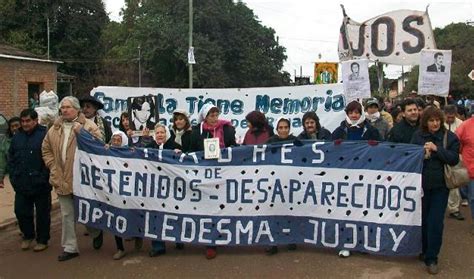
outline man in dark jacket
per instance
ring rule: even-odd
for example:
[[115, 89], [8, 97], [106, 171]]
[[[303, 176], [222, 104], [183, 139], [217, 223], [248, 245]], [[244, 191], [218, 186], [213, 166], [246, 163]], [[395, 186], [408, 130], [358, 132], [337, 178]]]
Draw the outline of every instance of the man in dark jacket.
[[98, 110], [103, 109], [104, 105], [100, 102], [91, 96], [87, 96], [87, 97], [80, 100], [81, 109], [83, 113], [87, 119], [91, 120], [98, 126], [102, 136], [101, 141], [102, 139], [105, 143], [109, 143], [111, 139], [112, 133], [111, 127], [110, 123], [98, 114]]
[[[33, 250], [37, 252], [46, 250], [50, 236], [51, 187], [49, 183], [49, 171], [46, 167], [42, 158], [42, 153], [41, 149], [43, 140], [47, 132], [45, 127], [38, 124], [38, 115], [36, 111], [32, 109], [27, 109], [22, 111], [20, 115], [21, 123], [21, 129], [13, 136], [9, 151], [8, 167], [10, 171], [10, 180], [15, 192], [15, 212], [20, 229], [23, 235], [23, 240], [21, 246], [23, 250], [29, 249], [31, 242], [36, 238], [36, 245]], [[34, 220], [36, 210], [36, 231]]]
[[402, 104], [403, 119], [392, 128], [389, 133], [388, 141], [399, 143], [410, 143], [413, 135], [419, 128], [419, 110], [416, 102], [412, 99], [406, 99]]
[[303, 116], [302, 120], [304, 129], [297, 138], [301, 140], [313, 139], [314, 140], [324, 140], [331, 141], [331, 132], [323, 127], [321, 126], [318, 115], [313, 111], [307, 111]]

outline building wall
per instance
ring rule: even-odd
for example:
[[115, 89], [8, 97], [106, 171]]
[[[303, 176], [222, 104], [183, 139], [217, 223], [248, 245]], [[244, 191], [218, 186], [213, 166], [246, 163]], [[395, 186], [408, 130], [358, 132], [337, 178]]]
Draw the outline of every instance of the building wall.
[[12, 59], [0, 58], [0, 113], [4, 114], [7, 118], [14, 116], [18, 116], [21, 111], [22, 110], [28, 107], [28, 84], [33, 83], [40, 84], [41, 91], [42, 90], [57, 92], [57, 64], [53, 63], [30, 61]]

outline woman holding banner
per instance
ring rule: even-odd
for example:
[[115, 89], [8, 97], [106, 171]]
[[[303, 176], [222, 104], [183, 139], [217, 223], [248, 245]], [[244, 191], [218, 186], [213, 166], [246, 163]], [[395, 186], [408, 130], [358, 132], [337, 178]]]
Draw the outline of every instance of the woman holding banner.
[[[191, 151], [205, 151], [204, 140], [210, 138], [218, 139], [220, 148], [224, 148], [237, 145], [235, 139], [235, 130], [230, 121], [219, 119], [219, 109], [211, 103], [204, 104], [199, 112], [199, 124], [192, 128], [191, 141]], [[206, 246], [206, 258], [211, 259], [215, 258], [217, 254], [216, 246]]]
[[253, 111], [248, 113], [245, 118], [248, 123], [248, 129], [244, 137], [243, 145], [251, 145], [262, 144], [266, 142], [273, 134], [273, 128], [269, 125], [267, 120], [265, 116], [262, 112], [258, 111]]
[[[445, 117], [443, 112], [434, 106], [430, 106], [425, 109], [421, 118], [420, 130], [416, 131], [413, 136], [411, 143], [424, 146], [425, 155], [425, 159], [423, 163], [422, 180], [423, 195], [422, 200], [422, 253], [420, 257], [425, 263], [430, 274], [438, 274], [438, 256], [442, 243], [444, 220], [444, 215], [446, 210], [449, 194], [449, 190], [446, 185], [444, 174], [444, 166], [447, 164], [453, 166], [459, 162], [459, 154], [460, 144], [456, 135], [444, 127]], [[443, 143], [446, 136], [446, 144]]]
[[[378, 131], [378, 130], [371, 126], [365, 118], [362, 106], [358, 101], [354, 100], [347, 105], [345, 109], [346, 114], [346, 118], [336, 130], [332, 134], [332, 140], [343, 140], [358, 141], [363, 140], [378, 141], [382, 140]], [[343, 258], [347, 258], [351, 255], [349, 250], [339, 250], [339, 256]]]
[[170, 139], [181, 146], [181, 152], [189, 152], [191, 148], [191, 135], [192, 131], [188, 113], [185, 110], [177, 109], [173, 112], [173, 123], [172, 128], [170, 131]]
[[304, 114], [302, 119], [303, 125], [304, 130], [298, 135], [298, 139], [303, 140], [307, 140], [311, 139], [316, 140], [331, 140], [331, 132], [323, 127], [321, 126], [318, 115], [313, 111], [309, 111]]

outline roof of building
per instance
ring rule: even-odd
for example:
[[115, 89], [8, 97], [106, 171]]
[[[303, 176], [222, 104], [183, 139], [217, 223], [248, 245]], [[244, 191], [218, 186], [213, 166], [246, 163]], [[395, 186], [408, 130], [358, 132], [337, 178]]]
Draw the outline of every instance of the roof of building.
[[2, 44], [0, 42], [0, 58], [23, 60], [40, 62], [53, 63], [64, 63], [60, 61], [50, 60], [42, 56], [36, 55], [27, 51], [22, 50], [17, 48], [10, 45]]

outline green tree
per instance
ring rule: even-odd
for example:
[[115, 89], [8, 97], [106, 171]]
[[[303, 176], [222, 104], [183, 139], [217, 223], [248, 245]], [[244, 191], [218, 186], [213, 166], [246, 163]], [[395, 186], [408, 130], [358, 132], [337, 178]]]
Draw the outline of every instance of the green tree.
[[65, 0], [0, 0], [0, 39], [7, 43], [36, 54], [46, 56], [47, 50], [47, 32], [46, 23], [48, 18], [50, 25], [50, 58], [66, 62], [59, 65], [59, 70], [76, 77], [76, 93], [87, 94], [88, 90], [97, 84], [96, 75], [100, 66], [100, 61], [103, 56], [104, 50], [100, 43], [101, 33], [108, 19], [103, 2], [99, 0], [83, 0], [79, 1]]
[[[194, 1], [194, 23], [193, 42], [197, 64], [194, 67], [194, 87], [234, 87], [275, 86], [289, 83], [289, 74], [281, 71], [286, 56], [284, 47], [280, 46], [276, 40], [274, 30], [261, 25], [251, 10], [241, 2], [235, 3], [231, 0], [216, 0], [212, 1]], [[124, 19], [121, 25], [122, 31], [120, 36], [115, 38], [117, 43], [110, 43], [111, 48], [107, 49], [107, 57], [115, 56], [126, 61], [135, 68], [137, 63], [130, 63], [137, 55], [137, 49], [140, 45], [142, 52], [142, 64], [145, 85], [150, 86], [177, 87], [188, 87], [188, 66], [187, 62], [189, 13], [187, 1], [173, 1], [169, 0], [151, 1], [128, 0], [123, 11]], [[113, 36], [107, 33], [114, 29], [107, 28], [104, 36], [110, 40]], [[128, 82], [133, 83], [133, 79]]]
[[[454, 23], [442, 28], [435, 28], [434, 33], [438, 49], [443, 49], [452, 50], [451, 78], [450, 83], [450, 92], [455, 98], [459, 98], [464, 95], [474, 98], [474, 82], [466, 75], [473, 69], [474, 61], [474, 27], [464, 23]], [[412, 90], [417, 90], [418, 78], [418, 66], [415, 66], [409, 75], [408, 83], [405, 92], [409, 92]]]

